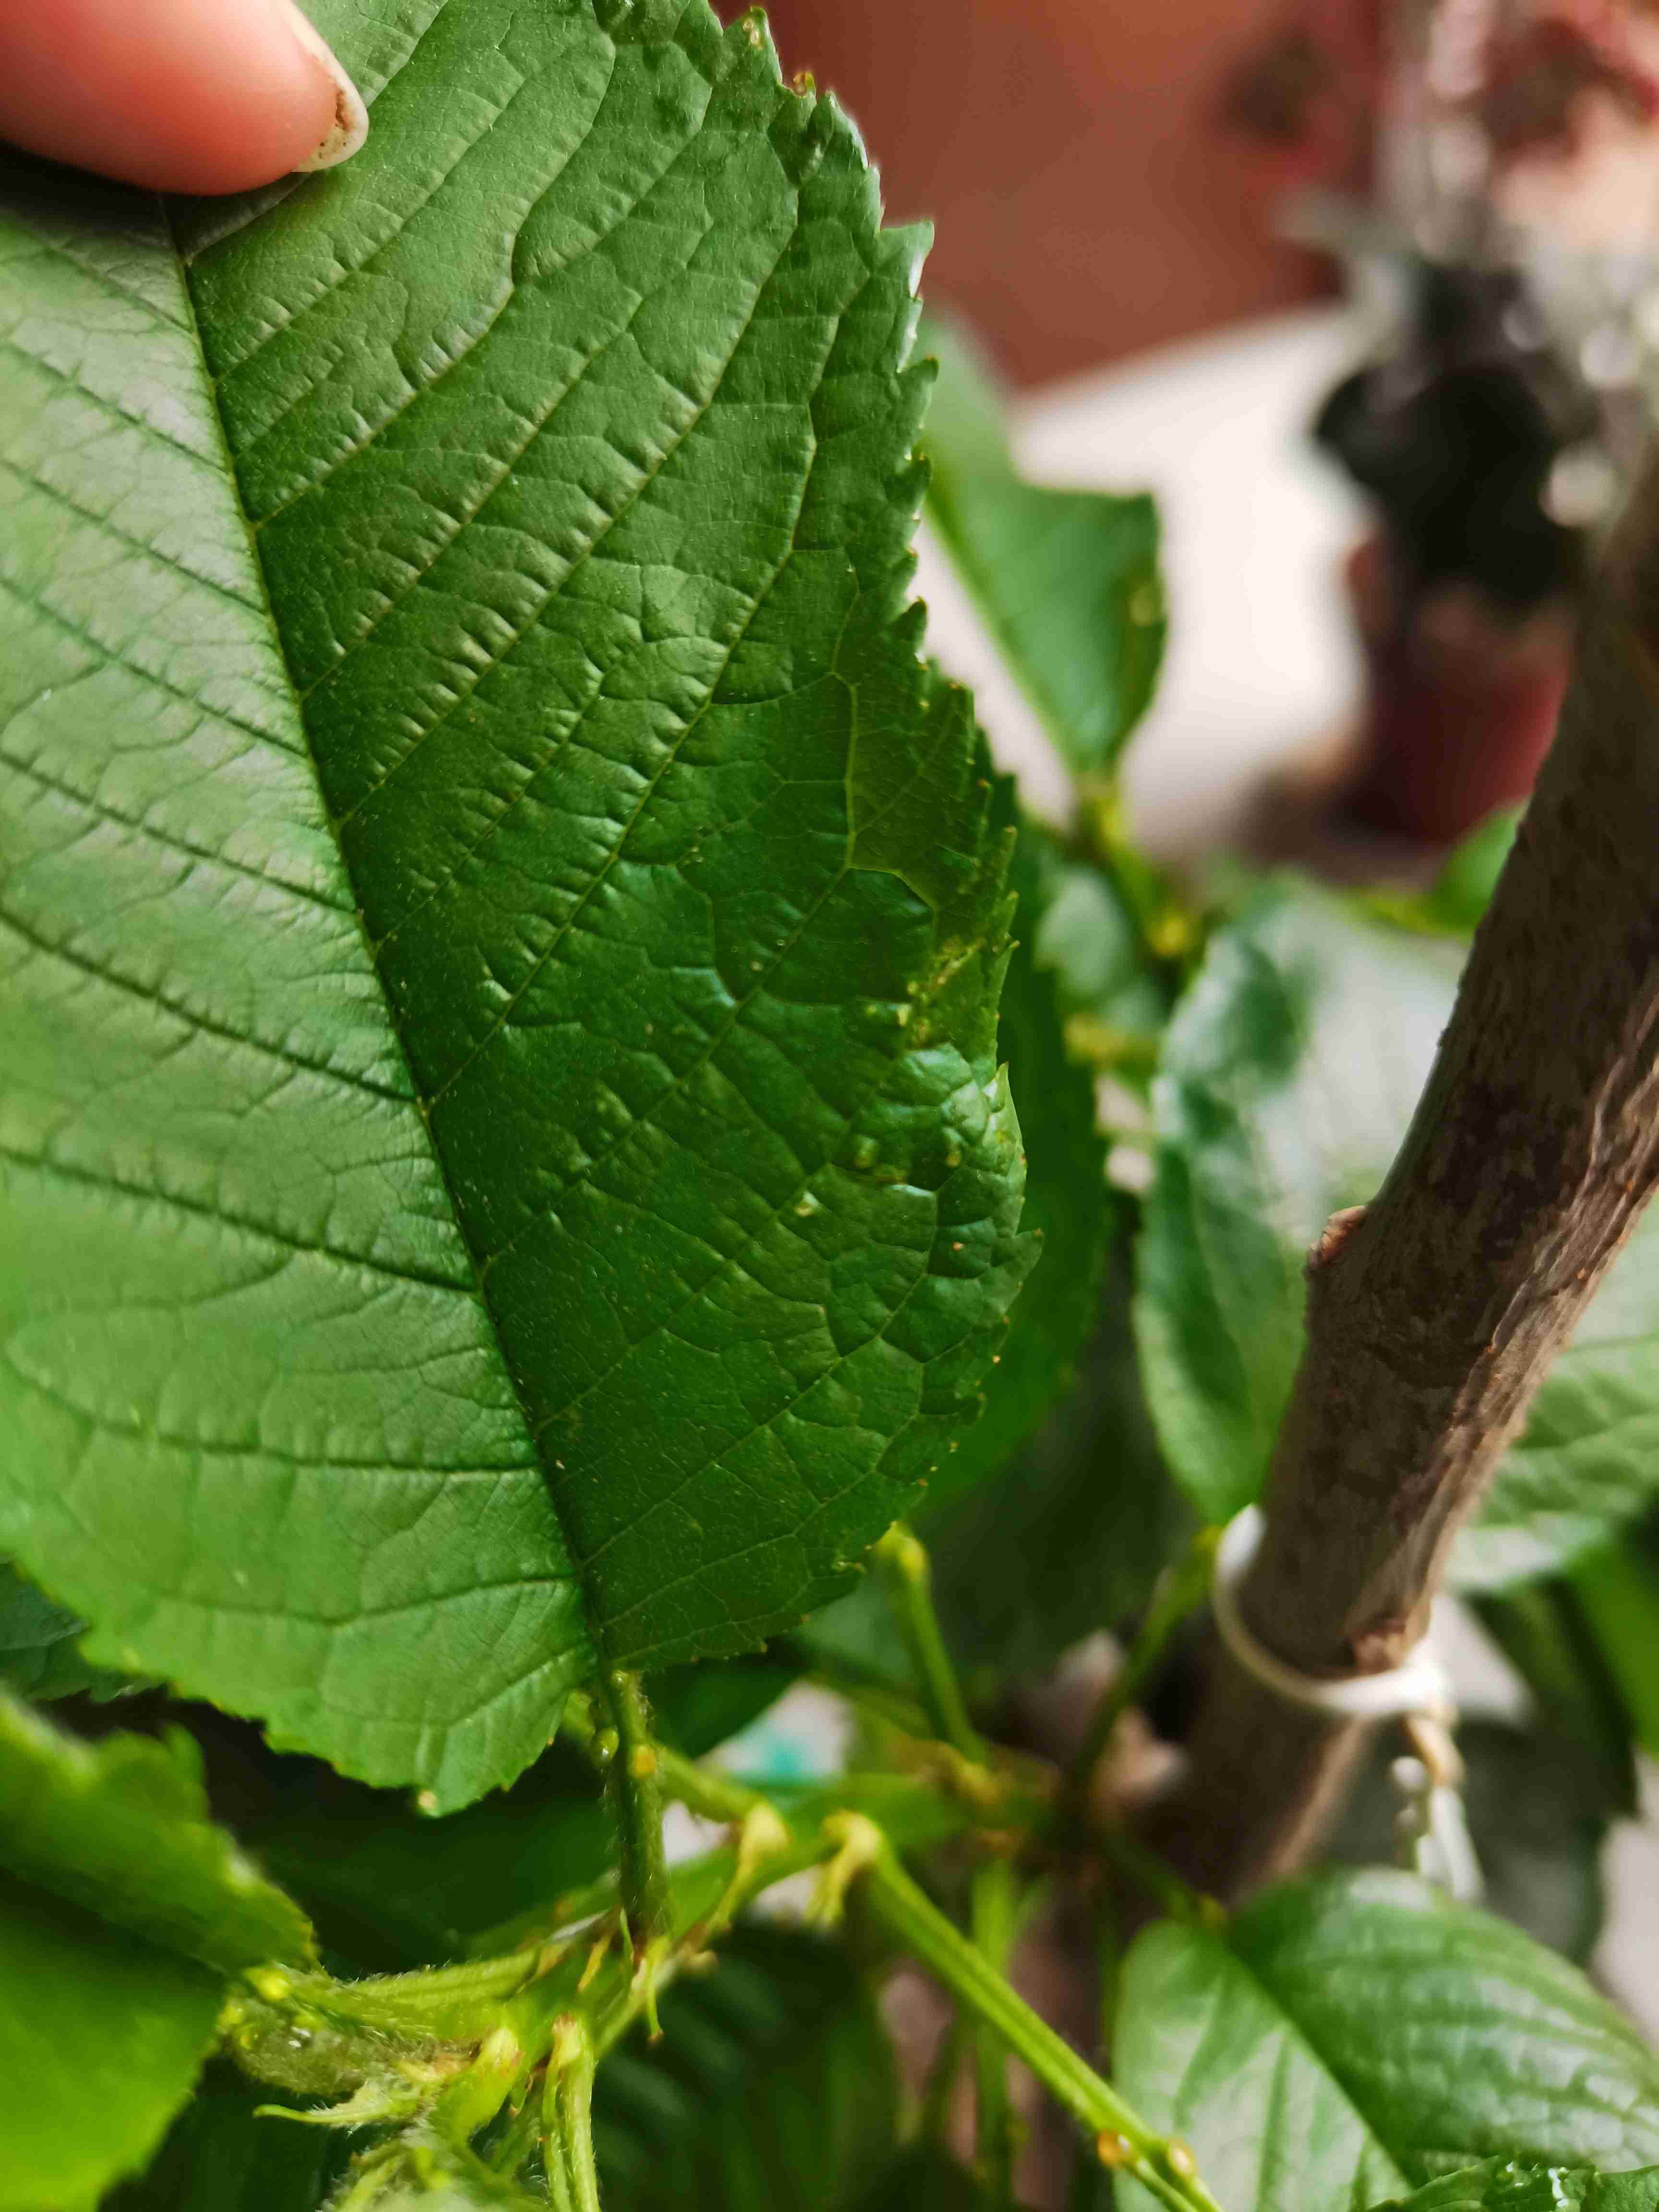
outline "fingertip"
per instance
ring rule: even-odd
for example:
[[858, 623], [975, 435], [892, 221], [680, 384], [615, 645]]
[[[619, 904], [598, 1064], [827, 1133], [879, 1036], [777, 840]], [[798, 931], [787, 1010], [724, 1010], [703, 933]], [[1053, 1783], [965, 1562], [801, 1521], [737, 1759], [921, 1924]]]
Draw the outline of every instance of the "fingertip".
[[332, 53], [289, 0], [0, 0], [0, 133], [35, 152], [153, 189], [215, 194], [251, 188], [303, 167], [330, 166], [356, 149], [368, 125], [361, 100]]
[[367, 137], [368, 125], [368, 110], [356, 88], [332, 52], [294, 0], [272, 0], [290, 18], [290, 27], [301, 52], [317, 64], [326, 75], [333, 93], [333, 112], [325, 137], [303, 158], [291, 164], [295, 169], [313, 172], [337, 166], [360, 149]]

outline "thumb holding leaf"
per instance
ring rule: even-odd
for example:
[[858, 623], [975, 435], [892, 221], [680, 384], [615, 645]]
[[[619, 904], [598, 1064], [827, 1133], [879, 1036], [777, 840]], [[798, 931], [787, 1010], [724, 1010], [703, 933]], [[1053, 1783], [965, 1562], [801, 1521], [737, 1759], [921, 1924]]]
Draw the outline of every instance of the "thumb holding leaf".
[[217, 194], [255, 187], [295, 170], [330, 167], [357, 150], [368, 129], [363, 101], [326, 45], [292, 0], [0, 0], [0, 135], [28, 151], [156, 190]]

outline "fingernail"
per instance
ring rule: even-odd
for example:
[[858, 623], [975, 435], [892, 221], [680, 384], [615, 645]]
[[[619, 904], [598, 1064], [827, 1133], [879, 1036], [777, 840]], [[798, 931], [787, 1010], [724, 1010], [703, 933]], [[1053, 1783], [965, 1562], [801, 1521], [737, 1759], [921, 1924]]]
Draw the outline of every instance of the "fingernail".
[[294, 0], [270, 0], [305, 52], [324, 68], [334, 84], [336, 94], [335, 122], [313, 154], [296, 166], [301, 172], [322, 171], [338, 166], [357, 152], [366, 140], [368, 126], [368, 111], [359, 92], [334, 53]]

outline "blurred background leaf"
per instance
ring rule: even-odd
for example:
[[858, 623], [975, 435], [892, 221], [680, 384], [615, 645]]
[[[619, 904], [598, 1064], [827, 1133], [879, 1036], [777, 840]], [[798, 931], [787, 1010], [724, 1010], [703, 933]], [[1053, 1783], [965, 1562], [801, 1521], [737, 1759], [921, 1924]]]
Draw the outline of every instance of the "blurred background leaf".
[[929, 319], [917, 345], [939, 361], [939, 375], [920, 443], [933, 467], [927, 511], [1024, 690], [1074, 775], [1108, 771], [1151, 699], [1162, 659], [1165, 629], [1157, 512], [1150, 497], [1054, 489], [1025, 483], [1015, 470], [1002, 422], [1002, 396], [988, 363], [964, 328]]
[[[1381, 1185], [1413, 1109], [1452, 1003], [1462, 954], [1460, 942], [1396, 927], [1348, 897], [1293, 878], [1262, 883], [1219, 932], [1168, 1032], [1157, 1087], [1158, 1163], [1138, 1257], [1136, 1326], [1148, 1399], [1169, 1462], [1206, 1518], [1224, 1520], [1258, 1493], [1302, 1346], [1305, 1252], [1331, 1212], [1370, 1200]], [[1641, 1510], [1659, 1487], [1659, 1215], [1648, 1213], [1613, 1265], [1571, 1343], [1548, 1375], [1476, 1521], [1459, 1537], [1451, 1571], [1465, 1587], [1494, 1587], [1540, 1573], [1590, 1547]]]
[[722, 1945], [711, 1973], [680, 1981], [663, 2000], [661, 2042], [635, 2036], [601, 2067], [594, 2094], [594, 2137], [605, 2212], [853, 2212], [893, 2160], [898, 2107], [891, 2053], [872, 1997], [846, 1948], [791, 1930], [751, 1924]]

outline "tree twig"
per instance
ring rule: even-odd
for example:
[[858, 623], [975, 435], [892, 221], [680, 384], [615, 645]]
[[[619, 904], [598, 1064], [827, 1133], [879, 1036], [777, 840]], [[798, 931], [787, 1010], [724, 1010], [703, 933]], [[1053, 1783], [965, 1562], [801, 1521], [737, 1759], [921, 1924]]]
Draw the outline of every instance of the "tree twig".
[[[1266, 1538], [1241, 1595], [1248, 1625], [1267, 1648], [1303, 1673], [1373, 1672], [1395, 1665], [1421, 1632], [1451, 1544], [1659, 1175], [1659, 470], [1649, 469], [1592, 592], [1557, 741], [1474, 944], [1432, 1073], [1395, 1167], [1370, 1206], [1334, 1217], [1309, 1260], [1308, 1341], [1269, 1476]], [[1154, 1818], [1162, 1846], [1201, 1886], [1231, 1892], [1287, 1869], [1314, 1845], [1361, 1747], [1362, 1730], [1284, 1704], [1223, 1656], [1193, 1738], [1190, 1785]]]

